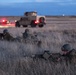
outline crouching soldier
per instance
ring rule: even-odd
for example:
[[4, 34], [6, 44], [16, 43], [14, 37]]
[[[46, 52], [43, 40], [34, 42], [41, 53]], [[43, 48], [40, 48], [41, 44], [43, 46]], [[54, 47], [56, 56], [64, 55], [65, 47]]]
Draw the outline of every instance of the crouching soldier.
[[23, 34], [23, 39], [25, 43], [31, 43], [36, 45], [40, 47], [41, 45], [41, 40], [38, 40], [37, 35], [38, 34], [30, 34], [30, 33], [29, 29], [25, 29], [25, 32]]
[[23, 34], [23, 39], [25, 43], [29, 42], [30, 38], [29, 40], [30, 34], [29, 33], [29, 29], [25, 29], [25, 30]]
[[25, 29], [25, 32], [23, 34], [23, 39], [25, 39], [29, 37], [29, 29]]
[[75, 64], [76, 62], [76, 50], [71, 48], [70, 44], [64, 44], [61, 48], [62, 53], [61, 56], [61, 60], [65, 60], [65, 61], [68, 66], [68, 63]]
[[3, 39], [8, 41], [12, 41], [14, 39], [10, 34], [7, 29], [4, 29], [3, 32]]

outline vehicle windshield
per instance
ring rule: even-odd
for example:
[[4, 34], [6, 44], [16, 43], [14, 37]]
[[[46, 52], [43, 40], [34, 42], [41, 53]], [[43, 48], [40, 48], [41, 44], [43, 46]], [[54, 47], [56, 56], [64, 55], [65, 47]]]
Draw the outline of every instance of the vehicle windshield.
[[37, 12], [25, 12], [25, 15], [28, 16], [36, 16], [37, 14]]

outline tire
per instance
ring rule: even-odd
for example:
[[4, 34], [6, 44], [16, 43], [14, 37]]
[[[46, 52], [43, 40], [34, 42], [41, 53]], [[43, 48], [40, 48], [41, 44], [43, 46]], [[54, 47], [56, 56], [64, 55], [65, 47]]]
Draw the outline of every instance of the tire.
[[39, 20], [41, 23], [44, 23], [45, 19], [44, 17], [40, 17]]
[[36, 21], [32, 20], [34, 21], [31, 21], [31, 27], [36, 27], [36, 24], [34, 22]]
[[18, 21], [15, 23], [15, 27], [20, 27], [20, 25]]
[[45, 25], [42, 24], [38, 26], [40, 27], [41, 28]]

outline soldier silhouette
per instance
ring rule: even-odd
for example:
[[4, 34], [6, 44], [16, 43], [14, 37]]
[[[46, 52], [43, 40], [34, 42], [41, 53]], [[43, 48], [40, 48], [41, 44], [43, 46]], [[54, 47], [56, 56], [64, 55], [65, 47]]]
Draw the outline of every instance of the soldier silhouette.
[[9, 41], [13, 40], [13, 36], [11, 36], [7, 29], [4, 29], [3, 32], [3, 39]]
[[67, 63], [73, 63], [73, 61], [75, 63], [76, 61], [75, 62], [74, 61], [75, 60], [76, 60], [76, 58], [75, 58], [76, 54], [76, 50], [74, 48], [73, 50], [70, 44], [64, 44], [61, 48], [62, 53], [61, 56], [63, 59], [61, 60], [65, 60], [67, 65], [69, 64]]

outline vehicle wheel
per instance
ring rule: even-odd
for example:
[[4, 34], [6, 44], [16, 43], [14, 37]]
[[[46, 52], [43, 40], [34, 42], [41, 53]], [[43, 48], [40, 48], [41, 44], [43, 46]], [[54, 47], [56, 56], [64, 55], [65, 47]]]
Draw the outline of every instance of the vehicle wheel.
[[40, 17], [39, 20], [41, 23], [44, 23], [45, 19], [44, 17]]
[[31, 27], [36, 27], [36, 24], [34, 22], [36, 21], [32, 21], [31, 23]]
[[39, 27], [43, 27], [45, 25], [42, 24], [40, 25], [39, 26]]
[[20, 25], [18, 21], [15, 23], [16, 28], [17, 27], [20, 27]]

